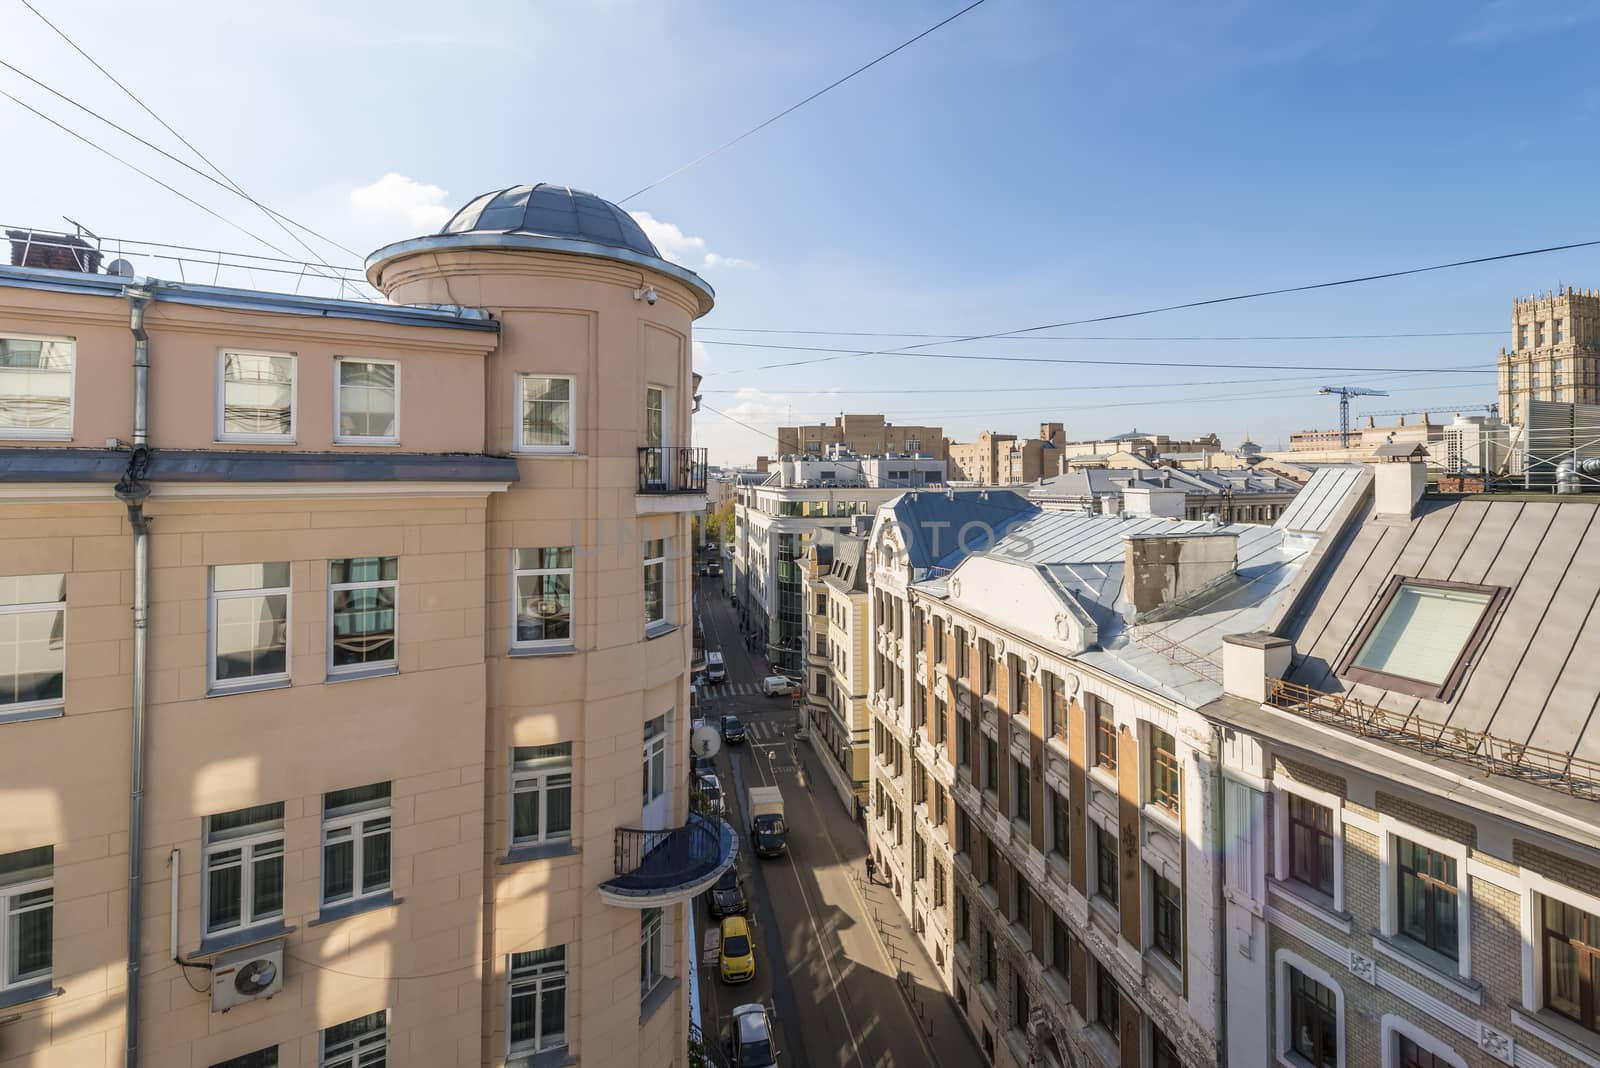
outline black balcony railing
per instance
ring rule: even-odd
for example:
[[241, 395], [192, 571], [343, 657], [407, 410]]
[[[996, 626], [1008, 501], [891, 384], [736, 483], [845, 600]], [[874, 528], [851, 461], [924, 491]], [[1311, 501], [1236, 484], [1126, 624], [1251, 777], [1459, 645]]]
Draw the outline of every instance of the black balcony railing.
[[704, 494], [707, 487], [707, 457], [705, 448], [674, 446], [647, 446], [638, 448], [638, 492], [642, 494]]
[[734, 858], [738, 846], [732, 828], [722, 820], [711, 816], [691, 813], [686, 824], [673, 828], [652, 830], [616, 828], [614, 843], [614, 878], [601, 885], [602, 889], [617, 897], [645, 899], [676, 894], [718, 875]]

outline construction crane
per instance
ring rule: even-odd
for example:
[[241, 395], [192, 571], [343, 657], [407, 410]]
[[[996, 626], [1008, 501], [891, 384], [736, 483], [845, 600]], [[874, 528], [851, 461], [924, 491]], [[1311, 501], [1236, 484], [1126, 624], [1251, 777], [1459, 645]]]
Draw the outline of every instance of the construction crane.
[[1319, 395], [1335, 395], [1339, 396], [1340, 412], [1340, 439], [1342, 448], [1348, 448], [1350, 427], [1349, 414], [1350, 398], [1354, 396], [1389, 396], [1386, 391], [1354, 386], [1324, 386], [1319, 391]]
[[1404, 409], [1393, 409], [1373, 411], [1363, 411], [1359, 414], [1363, 417], [1384, 417], [1422, 414], [1426, 411], [1433, 413], [1442, 413], [1487, 412], [1492, 415], [1498, 414], [1498, 404], [1492, 402], [1485, 404], [1434, 404], [1425, 409], [1420, 408]]

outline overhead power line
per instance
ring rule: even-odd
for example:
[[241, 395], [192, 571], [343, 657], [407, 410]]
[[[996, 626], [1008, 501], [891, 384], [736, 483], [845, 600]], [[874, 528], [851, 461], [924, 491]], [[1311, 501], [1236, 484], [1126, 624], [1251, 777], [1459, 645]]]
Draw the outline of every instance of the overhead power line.
[[[1317, 291], [1501, 261], [1600, 246], [1600, 239], [1477, 257], [1421, 267], [1374, 273], [1329, 281], [1261, 290], [1125, 312], [1068, 320], [1009, 330], [951, 338], [944, 343], [955, 344], [1011, 337], [1048, 330], [1121, 320], [1296, 293]], [[833, 350], [838, 354], [810, 360], [796, 361], [728, 372], [737, 373], [884, 355], [932, 355], [916, 351], [940, 342], [924, 341], [910, 345], [872, 350]], [[996, 359], [1034, 362], [1015, 357], [990, 357]], [[759, 346], [805, 350], [803, 346]], [[748, 343], [704, 341], [708, 344], [752, 344]], [[1073, 362], [1062, 360], [1041, 362]]]
[[[1322, 341], [1327, 340], [1372, 340], [1488, 336], [1504, 335], [1505, 329], [1490, 330], [1353, 334], [1300, 335], [1230, 335], [1196, 336], [1160, 335], [1150, 336], [1108, 335], [1104, 336], [1031, 334], [1027, 335], [1003, 335], [995, 339], [1023, 341], [1050, 340], [1085, 342], [1129, 341], [1146, 342]], [[814, 336], [905, 338], [922, 338], [937, 341], [955, 341], [967, 335], [896, 332], [879, 332], [801, 329], [743, 328], [696, 325], [696, 333], [711, 331], [733, 333]]]
[[683, 173], [773, 124], [933, 33], [981, 5], [986, 0], [975, 0], [965, 7], [886, 52], [746, 131], [680, 166], [618, 201], [620, 206], [663, 183]]
[[[918, 359], [1064, 365], [1104, 365], [1130, 367], [1170, 367], [1193, 368], [1200, 366], [1224, 369], [1275, 370], [1299, 370], [1333, 372], [1385, 372], [1399, 370], [1427, 373], [1451, 371], [1459, 369], [1418, 367], [1327, 365], [1295, 365], [1287, 368], [1282, 361], [1271, 363], [1251, 363], [1206, 361], [1201, 365], [1192, 360], [1174, 361], [1130, 361], [1125, 359], [937, 353], [898, 349], [869, 352], [837, 348], [699, 339], [701, 344], [792, 351], [832, 353], [837, 355], [772, 363], [746, 368], [736, 368], [720, 373], [729, 375], [829, 362], [853, 356], [879, 355]], [[1475, 373], [1496, 373], [1492, 367]]]
[[[311, 235], [338, 247], [338, 243], [314, 230], [252, 199], [236, 187], [208, 173], [161, 147], [4, 60], [0, 58], [0, 65], [54, 96], [208, 182], [235, 196], [242, 197], [270, 215], [298, 228]], [[319, 258], [321, 265], [336, 269], [340, 268]]]
[[[241, 196], [248, 200], [314, 257], [327, 266], [318, 253], [280, 221], [277, 213], [270, 210], [249, 194], [216, 164], [158, 114], [135, 93], [77, 44], [75, 40], [50, 20], [28, 0], [19, 0], [23, 5], [158, 123], [209, 167]], [[359, 259], [361, 255], [330, 239], [296, 223], [296, 225], [331, 245]]]

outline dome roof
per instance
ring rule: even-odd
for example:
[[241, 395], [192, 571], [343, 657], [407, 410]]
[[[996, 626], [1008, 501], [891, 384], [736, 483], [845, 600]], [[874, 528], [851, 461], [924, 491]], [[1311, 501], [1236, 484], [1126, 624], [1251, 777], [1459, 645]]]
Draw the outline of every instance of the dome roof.
[[622, 208], [591, 193], [560, 185], [541, 183], [530, 185], [519, 185], [481, 195], [459, 210], [438, 233], [445, 235], [488, 232], [501, 233], [522, 233], [550, 238], [579, 240], [626, 250], [659, 259], [660, 253], [637, 223]]

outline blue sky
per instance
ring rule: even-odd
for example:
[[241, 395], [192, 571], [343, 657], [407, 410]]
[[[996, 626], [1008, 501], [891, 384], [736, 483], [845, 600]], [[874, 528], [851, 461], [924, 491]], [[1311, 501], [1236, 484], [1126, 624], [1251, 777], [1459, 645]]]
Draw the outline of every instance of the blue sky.
[[[1261, 2], [988, 3], [783, 121], [627, 204], [649, 214], [663, 249], [704, 273], [720, 294], [698, 340], [878, 348], [919, 340], [737, 334], [724, 328], [975, 334], [1599, 237], [1600, 1], [1297, 4]], [[34, 2], [259, 199], [360, 251], [428, 229], [478, 192], [522, 181], [557, 180], [619, 199], [955, 11], [960, 2], [778, 5], [612, 0], [526, 4], [219, 5]], [[929, 347], [934, 352], [1187, 362], [1179, 368], [956, 362], [879, 356], [762, 372], [751, 367], [809, 355], [704, 343], [698, 352], [707, 404], [763, 429], [850, 411], [886, 411], [896, 422], [937, 423], [960, 440], [986, 428], [1025, 434], [1056, 418], [1077, 438], [1138, 428], [1275, 444], [1299, 427], [1331, 425], [1337, 409], [1314, 389], [1326, 380], [1392, 388], [1373, 408], [1434, 407], [1492, 400], [1492, 375], [1302, 371], [1308, 364], [1408, 368], [1491, 363], [1504, 335], [1350, 341], [1001, 340]], [[1565, 284], [1600, 287], [1600, 250], [1591, 249], [1347, 288], [1047, 333], [1134, 337], [1505, 331], [1512, 296]], [[107, 235], [264, 252], [250, 239], [0, 98], [8, 165], [0, 173], [0, 222], [49, 226], [68, 215]], [[176, 143], [14, 0], [0, 0], [1, 57], [178, 152]], [[251, 209], [0, 70], [0, 86], [99, 139], [262, 237], [287, 241]], [[715, 462], [747, 461], [773, 442], [707, 411], [695, 423]], [[1282, 371], [1220, 370], [1218, 362], [1281, 363]]]

